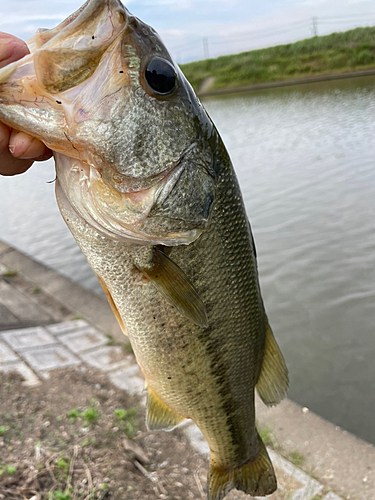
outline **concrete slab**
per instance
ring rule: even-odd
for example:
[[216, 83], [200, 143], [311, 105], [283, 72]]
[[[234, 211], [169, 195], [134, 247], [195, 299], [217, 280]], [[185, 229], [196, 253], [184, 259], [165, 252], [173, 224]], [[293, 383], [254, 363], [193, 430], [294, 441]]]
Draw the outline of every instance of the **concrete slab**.
[[73, 365], [77, 365], [81, 363], [81, 360], [79, 359], [63, 346], [57, 345], [52, 347], [48, 347], [22, 352], [22, 356], [30, 366], [39, 372], [62, 368]]
[[0, 282], [0, 291], [1, 301], [4, 306], [21, 321], [36, 321], [40, 322], [53, 321], [53, 318], [41, 308], [36, 305], [32, 300], [25, 296], [9, 284], [2, 280]]
[[108, 343], [108, 338], [102, 334], [98, 332], [95, 328], [88, 327], [76, 332], [59, 335], [59, 341], [68, 347], [72, 351], [77, 354], [99, 347], [104, 346]]
[[314, 476], [320, 479], [322, 483], [344, 497], [359, 500], [375, 500], [375, 447], [359, 439], [289, 400], [285, 400], [275, 407], [267, 408], [257, 397], [256, 402], [256, 411], [259, 427], [264, 428], [268, 427], [282, 454], [286, 456], [292, 452], [299, 452], [304, 458], [303, 469], [309, 471], [314, 471]]
[[144, 379], [137, 365], [130, 359], [128, 365], [109, 374], [109, 378], [112, 383], [117, 387], [121, 389], [126, 391], [128, 394], [133, 395], [141, 396], [144, 389], [145, 383]]
[[332, 492], [330, 492], [321, 500], [344, 500], [343, 498]]
[[124, 335], [122, 333], [106, 299], [85, 288], [69, 279], [61, 275], [39, 262], [14, 249], [12, 251], [6, 252], [2, 255], [2, 262], [10, 268], [18, 270], [24, 277], [33, 282], [71, 311], [81, 316], [86, 319], [94, 326], [105, 333], [109, 333], [115, 337], [118, 341], [123, 342]]
[[0, 364], [6, 363], [14, 361], [19, 361], [19, 358], [4, 342], [0, 341]]
[[80, 354], [81, 359], [88, 364], [100, 370], [105, 372], [118, 369], [126, 366], [129, 362], [129, 356], [127, 357], [125, 356], [121, 347], [119, 346], [108, 346], [106, 347], [102, 347], [90, 352], [86, 353]]
[[52, 345], [56, 343], [56, 339], [50, 334], [42, 327], [35, 327], [33, 328], [29, 328], [13, 330], [7, 331], [0, 334], [0, 335], [12, 348], [18, 352], [21, 352], [28, 349], [32, 349], [38, 347], [43, 347], [48, 345]]
[[[290, 462], [272, 450], [268, 449], [271, 460], [276, 470], [278, 469], [284, 473], [288, 477], [300, 484], [301, 486], [294, 489], [293, 496], [289, 496], [294, 500], [313, 500], [323, 489], [323, 485], [295, 466]], [[283, 486], [283, 482], [279, 480], [280, 486], [278, 487], [282, 490]], [[284, 488], [289, 494], [288, 488], [284, 486]]]
[[35, 373], [34, 373], [24, 362], [21, 361], [17, 362], [4, 364], [0, 364], [0, 372], [6, 373], [13, 372], [13, 371], [18, 372], [22, 376], [24, 380], [23, 384], [27, 386], [35, 386], [40, 384], [40, 381]]
[[86, 321], [81, 319], [81, 320], [68, 321], [52, 325], [45, 326], [47, 330], [54, 335], [59, 335], [68, 333], [89, 327], [89, 325]]
[[3, 253], [12, 249], [12, 247], [11, 247], [4, 242], [0, 240], [0, 256]]
[[13, 325], [17, 325], [19, 322], [18, 318], [13, 314], [4, 306], [0, 303], [0, 330], [3, 329], [7, 329], [9, 325], [10, 326]]

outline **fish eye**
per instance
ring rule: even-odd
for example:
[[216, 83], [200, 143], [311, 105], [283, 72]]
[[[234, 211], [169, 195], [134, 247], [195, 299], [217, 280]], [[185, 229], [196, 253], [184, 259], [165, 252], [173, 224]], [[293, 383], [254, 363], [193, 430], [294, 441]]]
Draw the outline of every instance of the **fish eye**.
[[145, 71], [145, 77], [148, 84], [151, 89], [156, 93], [162, 95], [167, 95], [173, 92], [176, 86], [177, 80], [176, 74], [174, 69], [171, 63], [166, 60], [158, 58], [154, 58], [148, 65]]

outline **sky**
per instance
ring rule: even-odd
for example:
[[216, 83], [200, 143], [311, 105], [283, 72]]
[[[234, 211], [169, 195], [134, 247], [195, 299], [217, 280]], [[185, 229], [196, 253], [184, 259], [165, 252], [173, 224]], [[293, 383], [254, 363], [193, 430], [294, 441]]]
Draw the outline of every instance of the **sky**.
[[[124, 4], [130, 12], [158, 31], [175, 60], [179, 63], [227, 54], [287, 43], [310, 37], [314, 34], [314, 20], [318, 35], [328, 34], [337, 31], [343, 31], [359, 26], [375, 25], [375, 0], [130, 0]], [[33, 35], [38, 28], [50, 28], [55, 26], [83, 4], [85, 0], [0, 0], [0, 31], [11, 33], [25, 40]]]

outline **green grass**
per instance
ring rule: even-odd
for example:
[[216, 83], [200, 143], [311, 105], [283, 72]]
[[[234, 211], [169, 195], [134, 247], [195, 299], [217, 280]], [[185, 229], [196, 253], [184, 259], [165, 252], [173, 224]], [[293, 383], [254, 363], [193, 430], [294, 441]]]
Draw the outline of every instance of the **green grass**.
[[214, 77], [215, 81], [212, 88], [219, 88], [230, 87], [325, 74], [338, 73], [368, 69], [375, 69], [375, 26], [350, 30], [325, 36], [311, 38], [289, 44], [283, 45], [205, 60], [189, 63], [180, 67], [194, 88], [197, 91], [206, 77]]
[[303, 454], [302, 454], [297, 451], [292, 451], [294, 452], [290, 452], [287, 456], [292, 463], [298, 467], [301, 467], [304, 463], [305, 462], [305, 458]]
[[87, 426], [91, 423], [96, 424], [99, 417], [99, 413], [97, 409], [92, 407], [88, 407], [83, 411], [79, 411], [79, 409], [77, 408], [71, 410], [66, 413], [66, 415], [69, 419], [72, 423], [73, 422], [78, 418], [80, 418], [84, 420], [84, 427], [89, 427]]
[[18, 274], [18, 270], [16, 269], [9, 269], [9, 268], [4, 272], [3, 271], [2, 276], [6, 278], [16, 277]]

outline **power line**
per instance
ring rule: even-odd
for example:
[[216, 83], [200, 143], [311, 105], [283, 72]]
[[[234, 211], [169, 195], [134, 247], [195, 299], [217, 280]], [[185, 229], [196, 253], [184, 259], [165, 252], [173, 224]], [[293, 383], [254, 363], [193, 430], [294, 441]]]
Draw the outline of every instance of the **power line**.
[[205, 59], [209, 59], [209, 44], [214, 46], [226, 44], [234, 44], [249, 41], [256, 39], [261, 39], [289, 33], [310, 27], [314, 36], [318, 37], [318, 25], [325, 25], [339, 24], [344, 25], [351, 22], [357, 22], [365, 21], [370, 22], [371, 16], [375, 17], [375, 14], [358, 13], [352, 16], [324, 16], [320, 17], [314, 16], [313, 18], [291, 22], [283, 26], [276, 28], [270, 28], [266, 30], [254, 30], [234, 35], [224, 36], [215, 35], [210, 37], [207, 36], [196, 40], [191, 43], [182, 45], [172, 49], [174, 53], [195, 49], [202, 45], [203, 40], [203, 55]]

